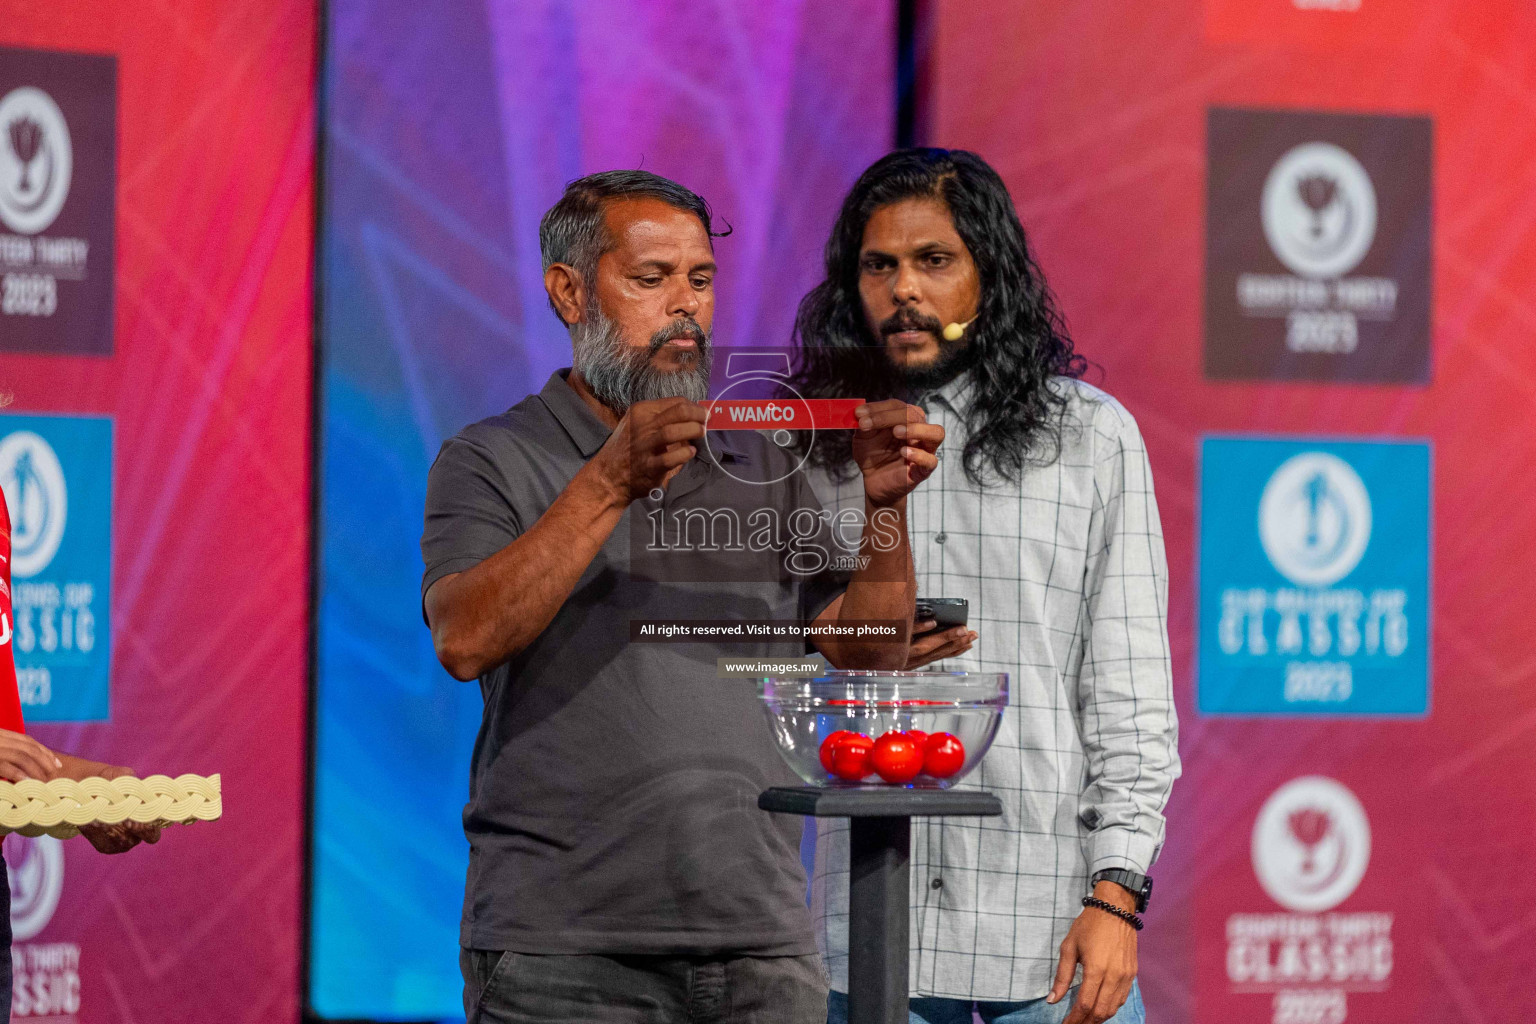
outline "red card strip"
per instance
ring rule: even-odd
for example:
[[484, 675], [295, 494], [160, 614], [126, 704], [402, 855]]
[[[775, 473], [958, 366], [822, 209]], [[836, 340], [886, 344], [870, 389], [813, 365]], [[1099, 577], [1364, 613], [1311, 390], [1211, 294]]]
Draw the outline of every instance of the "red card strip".
[[863, 399], [789, 399], [785, 400], [717, 400], [704, 403], [709, 412], [708, 430], [818, 429], [857, 429], [854, 410], [865, 403]]

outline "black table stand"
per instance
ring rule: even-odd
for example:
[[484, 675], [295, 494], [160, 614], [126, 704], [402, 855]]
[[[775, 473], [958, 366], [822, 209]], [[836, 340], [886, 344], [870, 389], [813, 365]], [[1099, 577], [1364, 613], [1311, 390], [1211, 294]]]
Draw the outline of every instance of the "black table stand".
[[910, 881], [910, 828], [912, 816], [993, 816], [1001, 814], [1001, 803], [993, 794], [972, 790], [929, 790], [871, 786], [838, 788], [796, 787], [770, 788], [759, 795], [758, 806], [767, 811], [822, 817], [846, 817], [850, 819], [849, 993], [849, 1024], [906, 1024], [908, 1018], [909, 885]]

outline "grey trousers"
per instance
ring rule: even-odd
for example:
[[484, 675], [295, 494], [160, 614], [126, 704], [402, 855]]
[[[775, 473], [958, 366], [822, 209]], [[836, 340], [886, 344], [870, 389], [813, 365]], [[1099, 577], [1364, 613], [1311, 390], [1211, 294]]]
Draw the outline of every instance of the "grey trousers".
[[826, 1024], [828, 983], [820, 955], [777, 957], [728, 956], [724, 957], [541, 955], [461, 949], [460, 964], [465, 983], [464, 998], [468, 1024], [808, 1024]]

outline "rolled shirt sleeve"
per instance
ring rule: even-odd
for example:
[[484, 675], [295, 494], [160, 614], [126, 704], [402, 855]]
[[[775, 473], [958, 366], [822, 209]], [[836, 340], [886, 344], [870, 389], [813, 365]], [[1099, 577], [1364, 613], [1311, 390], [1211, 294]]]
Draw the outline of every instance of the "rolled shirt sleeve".
[[425, 620], [424, 598], [432, 585], [445, 576], [471, 568], [500, 551], [523, 533], [523, 525], [506, 482], [489, 451], [462, 436], [445, 441], [429, 472], [421, 546], [424, 564], [421, 592]]
[[1132, 416], [1112, 400], [1101, 405], [1095, 421], [1094, 498], [1090, 523], [1082, 626], [1085, 639], [1078, 694], [1086, 764], [1086, 783], [1078, 812], [1089, 833], [1086, 850], [1089, 874], [1113, 867], [1148, 873], [1162, 846], [1165, 834], [1164, 810], [1173, 783], [1180, 773], [1167, 625], [1168, 570], [1145, 444]]

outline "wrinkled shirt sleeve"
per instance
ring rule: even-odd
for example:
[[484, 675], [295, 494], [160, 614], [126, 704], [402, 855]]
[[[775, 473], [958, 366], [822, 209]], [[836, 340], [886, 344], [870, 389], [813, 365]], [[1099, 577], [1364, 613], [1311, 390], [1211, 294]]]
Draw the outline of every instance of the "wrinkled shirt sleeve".
[[1162, 846], [1165, 834], [1164, 809], [1173, 783], [1180, 773], [1167, 624], [1168, 570], [1146, 448], [1133, 418], [1117, 403], [1101, 405], [1095, 424], [1095, 486], [1082, 612], [1084, 647], [1078, 694], [1087, 778], [1078, 813], [1089, 830], [1087, 856], [1089, 874], [1113, 867], [1148, 873]]

